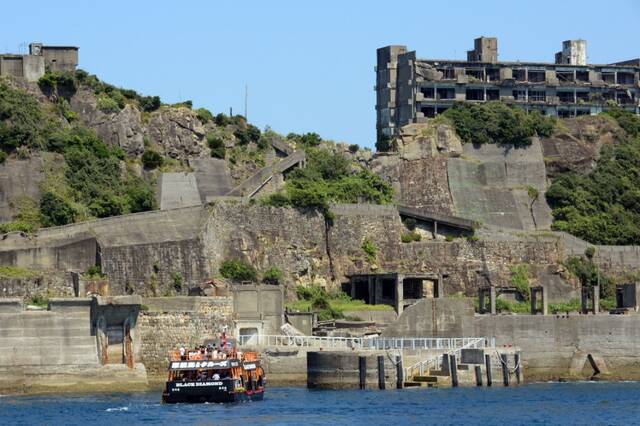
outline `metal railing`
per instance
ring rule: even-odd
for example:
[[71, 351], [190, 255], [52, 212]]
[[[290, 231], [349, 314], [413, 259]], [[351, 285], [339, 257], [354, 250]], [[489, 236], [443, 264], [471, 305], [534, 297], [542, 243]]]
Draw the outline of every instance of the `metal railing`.
[[422, 375], [429, 369], [435, 369], [437, 370], [442, 368], [442, 360], [444, 354], [453, 355], [459, 357], [462, 349], [476, 349], [495, 348], [495, 338], [467, 338], [465, 343], [461, 346], [454, 348], [450, 350], [446, 350], [439, 354], [435, 354], [428, 358], [405, 368], [404, 371], [404, 377], [408, 379], [417, 374]]
[[309, 336], [262, 335], [240, 335], [237, 340], [239, 346], [299, 347], [333, 349], [382, 350], [442, 350], [443, 352], [457, 350], [464, 348], [483, 348], [494, 345], [493, 339], [479, 338], [424, 338], [402, 337], [333, 337]]

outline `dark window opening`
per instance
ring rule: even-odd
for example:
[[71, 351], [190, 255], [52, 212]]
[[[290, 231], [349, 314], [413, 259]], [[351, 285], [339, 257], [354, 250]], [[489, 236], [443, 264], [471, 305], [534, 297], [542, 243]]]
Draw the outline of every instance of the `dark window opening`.
[[589, 80], [589, 72], [587, 71], [576, 71], [575, 77], [576, 81], [584, 82], [588, 82]]
[[354, 298], [360, 300], [364, 301], [366, 303], [370, 302], [369, 301], [369, 290], [368, 281], [356, 281], [352, 284], [355, 286], [355, 291]]
[[590, 110], [580, 109], [579, 108], [576, 112], [576, 116], [589, 115], [590, 115]]
[[500, 98], [499, 90], [497, 89], [487, 89], [486, 94], [486, 99], [490, 101], [495, 100], [499, 100]]
[[558, 110], [558, 117], [563, 118], [569, 118], [573, 117], [573, 112], [570, 110]]
[[618, 92], [617, 95], [618, 103], [624, 105], [633, 104], [633, 98], [629, 96], [629, 94], [625, 92]]
[[499, 81], [500, 79], [500, 70], [497, 68], [490, 68], [486, 70], [487, 77], [487, 81]]
[[423, 281], [420, 279], [411, 278], [403, 279], [403, 295], [404, 299], [418, 299], [422, 298], [423, 294]]
[[465, 72], [467, 76], [468, 76], [470, 81], [474, 80], [483, 81], [484, 79], [484, 73], [482, 69], [465, 68]]
[[611, 72], [602, 72], [601, 77], [602, 75], [602, 79], [605, 83], [614, 84], [615, 84], [615, 74]]
[[618, 72], [617, 77], [617, 83], [619, 84], [630, 85], [634, 84], [634, 74], [632, 73]]
[[445, 112], [445, 111], [449, 109], [449, 107], [437, 107], [436, 112], [436, 114], [441, 114]]
[[426, 117], [431, 118], [435, 117], [435, 108], [432, 106], [423, 106], [422, 108], [421, 106], [421, 111], [424, 115]]
[[561, 82], [573, 82], [574, 80], [574, 73], [572, 72], [562, 72], [558, 71], [556, 74], [557, 79]]
[[438, 88], [437, 91], [437, 99], [454, 99], [455, 97], [455, 89], [451, 88]]
[[474, 100], [483, 101], [484, 99], [484, 89], [473, 89], [467, 88], [466, 91], [466, 100]]
[[513, 77], [516, 81], [525, 81], [526, 73], [524, 69], [514, 69], [512, 73]]
[[557, 94], [559, 101], [559, 102], [566, 103], [573, 103], [574, 101], [574, 93], [572, 92], [561, 92], [560, 90]]
[[586, 102], [589, 100], [589, 92], [576, 92], [576, 101], [581, 102], [579, 101]]
[[533, 71], [529, 70], [528, 73], [528, 81], [531, 82], [545, 82], [545, 72], [543, 71]]
[[396, 280], [394, 279], [384, 279], [381, 281], [382, 287], [382, 295], [383, 299], [390, 300], [394, 300], [395, 298], [395, 292]]
[[433, 87], [422, 87], [421, 89], [422, 95], [423, 93], [424, 98], [433, 99], [434, 97], [435, 91]]
[[443, 76], [441, 77], [444, 79], [454, 79], [455, 77], [454, 69], [451, 67], [443, 67], [441, 68], [437, 68], [438, 71], [442, 72]]
[[546, 101], [546, 92], [542, 90], [530, 90], [529, 93], [529, 101], [534, 102], [542, 102]]
[[526, 90], [522, 90], [518, 89], [519, 90], [513, 90], [513, 94], [514, 100], [517, 100], [522, 101], [526, 100]]

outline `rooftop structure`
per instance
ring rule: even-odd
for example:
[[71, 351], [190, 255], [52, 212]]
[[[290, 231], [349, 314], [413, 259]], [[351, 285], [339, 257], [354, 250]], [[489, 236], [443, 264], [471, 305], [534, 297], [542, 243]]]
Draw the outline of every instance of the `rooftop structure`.
[[70, 46], [46, 46], [41, 43], [31, 43], [29, 46], [29, 54], [25, 55], [17, 54], [0, 54], [0, 76], [11, 76], [19, 78], [23, 78], [28, 81], [36, 81], [43, 76], [46, 70], [55, 71], [75, 71], [78, 64], [78, 47]]
[[458, 60], [418, 59], [415, 51], [408, 51], [406, 46], [397, 45], [387, 46], [377, 50], [376, 83], [376, 108], [378, 137], [394, 135], [400, 127], [410, 123], [423, 122], [429, 117], [433, 117], [451, 107], [454, 102], [470, 102], [479, 103], [497, 100], [529, 110], [537, 110], [546, 115], [569, 117], [588, 114], [596, 114], [616, 105], [640, 115], [640, 58], [604, 65], [588, 65], [586, 59], [586, 40], [568, 40], [563, 42], [561, 51], [555, 54], [555, 63], [498, 61], [498, 44], [496, 38], [481, 37], [474, 40], [474, 49], [467, 52], [467, 61]]

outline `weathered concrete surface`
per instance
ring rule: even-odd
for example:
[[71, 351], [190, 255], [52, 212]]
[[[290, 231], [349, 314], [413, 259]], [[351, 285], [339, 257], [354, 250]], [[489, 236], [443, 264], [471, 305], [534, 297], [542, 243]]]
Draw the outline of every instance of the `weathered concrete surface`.
[[158, 180], [158, 188], [157, 197], [159, 202], [160, 210], [168, 210], [196, 206], [202, 203], [196, 180], [195, 173], [177, 172], [179, 173], [162, 173]]
[[39, 155], [25, 160], [21, 160], [10, 158], [0, 164], [0, 222], [4, 222], [11, 221], [18, 212], [18, 208], [22, 199], [26, 198], [37, 203], [40, 198], [40, 193], [39, 184], [44, 179], [43, 166], [43, 159]]
[[378, 389], [378, 356], [384, 356], [385, 387], [393, 390], [396, 386], [397, 380], [395, 363], [390, 359], [386, 351], [349, 352], [339, 351], [309, 351], [307, 355], [307, 384], [308, 388], [329, 389], [359, 389], [359, 357], [364, 356], [366, 360], [366, 389]]
[[[525, 148], [506, 147], [493, 144], [486, 144], [479, 146], [464, 144], [464, 158], [450, 158], [447, 163], [449, 184], [457, 215], [479, 221], [484, 224], [496, 225], [507, 228], [528, 230], [549, 229], [552, 221], [551, 211], [544, 197], [546, 189], [546, 176], [541, 144], [537, 138], [532, 138], [532, 144]], [[539, 194], [535, 201], [530, 197], [528, 188], [534, 188]]]
[[197, 158], [188, 160], [190, 165], [195, 171], [195, 177], [198, 189], [202, 202], [205, 203], [208, 197], [222, 196], [231, 191], [232, 187], [229, 168], [225, 160], [214, 158]]
[[599, 362], [602, 371], [598, 377], [614, 379], [633, 380], [640, 379], [640, 315], [520, 315], [475, 315], [470, 299], [422, 300], [406, 309], [396, 322], [385, 329], [384, 336], [443, 337], [495, 337], [497, 346], [508, 345], [518, 346], [522, 351], [524, 372], [527, 381], [549, 380], [561, 378], [587, 379], [595, 374], [587, 359], [589, 353]]

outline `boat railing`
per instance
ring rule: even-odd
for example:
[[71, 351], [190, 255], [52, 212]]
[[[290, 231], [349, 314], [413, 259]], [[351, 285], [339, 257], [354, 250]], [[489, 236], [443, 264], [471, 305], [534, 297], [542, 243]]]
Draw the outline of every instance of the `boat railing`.
[[336, 337], [314, 336], [266, 335], [239, 335], [238, 340], [238, 346], [265, 347], [299, 347], [331, 349], [376, 350], [443, 350], [443, 352], [464, 348], [472, 348], [481, 349], [489, 347], [495, 347], [495, 338], [427, 338], [405, 337]]

